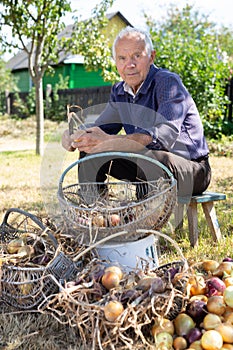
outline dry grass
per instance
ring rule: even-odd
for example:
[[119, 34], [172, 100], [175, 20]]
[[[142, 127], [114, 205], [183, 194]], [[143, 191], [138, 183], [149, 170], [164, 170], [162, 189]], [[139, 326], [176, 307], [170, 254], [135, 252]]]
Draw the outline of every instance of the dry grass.
[[[8, 144], [11, 150], [0, 153], [1, 172], [0, 177], [0, 196], [1, 200], [0, 217], [1, 222], [7, 209], [14, 207], [21, 208], [44, 218], [48, 215], [43, 195], [47, 184], [53, 183], [55, 194], [59, 176], [66, 165], [76, 160], [76, 154], [69, 154], [66, 158], [59, 143], [59, 138], [63, 125], [59, 129], [57, 124], [50, 122], [45, 124], [46, 134], [52, 135], [53, 142], [49, 143], [43, 158], [36, 156], [33, 146], [35, 142], [35, 123], [32, 119], [19, 121], [3, 119], [0, 124], [0, 146]], [[19, 314], [8, 314], [3, 312], [0, 318], [2, 333], [0, 340], [0, 349], [8, 350], [12, 349], [23, 350], [43, 349], [48, 350], [65, 349], [69, 350], [78, 349], [84, 349], [79, 343], [77, 329], [59, 323], [48, 315], [27, 313]], [[233, 217], [232, 213], [233, 197], [232, 193], [233, 183], [233, 158], [213, 155], [210, 160], [213, 171], [212, 181], [209, 190], [227, 193], [227, 201], [216, 203], [216, 208], [222, 232], [223, 238], [220, 243], [213, 243], [201, 210], [199, 214], [200, 232], [199, 246], [194, 249], [190, 247], [188, 238], [187, 223], [185, 221], [184, 232], [179, 235], [173, 236], [179, 245], [188, 260], [199, 261], [206, 257], [218, 260], [227, 255], [232, 255], [233, 237]], [[164, 241], [163, 260], [174, 260], [177, 256], [177, 251]], [[22, 140], [30, 143], [32, 149], [24, 151], [16, 151], [22, 144]], [[164, 233], [171, 234], [169, 227], [164, 227]]]

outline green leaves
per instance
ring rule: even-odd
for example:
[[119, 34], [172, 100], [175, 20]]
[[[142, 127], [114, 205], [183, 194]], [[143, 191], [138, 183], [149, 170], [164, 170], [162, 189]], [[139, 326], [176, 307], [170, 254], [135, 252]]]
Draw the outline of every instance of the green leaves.
[[218, 34], [214, 24], [208, 21], [207, 16], [202, 16], [191, 6], [187, 5], [180, 12], [177, 8], [171, 7], [168, 12], [168, 15], [163, 23], [159, 26], [151, 18], [147, 18], [147, 25], [149, 26], [152, 38], [157, 54], [155, 62], [158, 66], [164, 67], [178, 73], [191, 94], [196, 103], [204, 122], [205, 130], [207, 135], [218, 136], [222, 132], [220, 127], [223, 122], [226, 110], [227, 98], [225, 95], [226, 85], [229, 74], [228, 62], [223, 59], [223, 50], [218, 39]]

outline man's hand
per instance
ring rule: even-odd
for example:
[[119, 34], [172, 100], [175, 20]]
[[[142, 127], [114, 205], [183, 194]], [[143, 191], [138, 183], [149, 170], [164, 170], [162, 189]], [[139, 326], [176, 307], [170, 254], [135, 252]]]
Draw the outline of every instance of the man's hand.
[[68, 151], [76, 151], [74, 150], [78, 147], [74, 145], [74, 140], [78, 139], [86, 132], [83, 130], [76, 130], [71, 136], [69, 133], [69, 129], [65, 130], [62, 136], [62, 146]]

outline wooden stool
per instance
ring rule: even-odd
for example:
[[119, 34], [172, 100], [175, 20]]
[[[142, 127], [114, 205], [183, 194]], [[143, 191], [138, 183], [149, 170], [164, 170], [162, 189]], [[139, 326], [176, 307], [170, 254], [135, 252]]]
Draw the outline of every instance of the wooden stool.
[[209, 192], [205, 192], [200, 195], [192, 196], [190, 200], [187, 203], [187, 198], [181, 197], [178, 198], [178, 203], [177, 207], [175, 211], [175, 222], [178, 223], [176, 230], [183, 228], [183, 221], [184, 205], [187, 205], [187, 212], [189, 235], [190, 243], [192, 247], [198, 245], [198, 218], [197, 205], [201, 202], [205, 217], [214, 241], [219, 241], [221, 238], [221, 233], [216, 213], [214, 206], [214, 201], [226, 200], [226, 195], [222, 193]]

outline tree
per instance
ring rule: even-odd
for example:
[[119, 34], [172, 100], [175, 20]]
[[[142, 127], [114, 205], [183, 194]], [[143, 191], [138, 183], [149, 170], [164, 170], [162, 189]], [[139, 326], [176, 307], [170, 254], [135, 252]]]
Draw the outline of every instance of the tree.
[[198, 11], [195, 11], [193, 6], [186, 5], [181, 11], [172, 6], [169, 9], [165, 21], [159, 24], [151, 18], [147, 17], [147, 24], [150, 29], [153, 42], [157, 53], [156, 60], [157, 65], [177, 72], [192, 95], [197, 105], [202, 118], [206, 133], [210, 136], [220, 136], [223, 131], [224, 121], [228, 100], [225, 94], [226, 84], [229, 74], [227, 55], [224, 56], [223, 51], [218, 41], [217, 29], [215, 24], [208, 21], [208, 17], [200, 14]]
[[[102, 18], [109, 5], [112, 4], [112, 0], [104, 0], [95, 8], [94, 13], [96, 20], [90, 21], [89, 32], [84, 24], [78, 22], [74, 27], [75, 32], [72, 38], [69, 37], [64, 29], [65, 25], [62, 20], [66, 13], [71, 12], [70, 2], [66, 0], [4, 0], [0, 2], [4, 7], [0, 15], [0, 21], [1, 25], [10, 27], [12, 31], [12, 37], [17, 40], [10, 42], [2, 35], [1, 40], [5, 47], [17, 48], [26, 52], [28, 56], [28, 69], [34, 85], [36, 94], [36, 119], [37, 123], [36, 138], [36, 154], [43, 155], [44, 141], [44, 118], [43, 95], [42, 79], [45, 72], [51, 65], [57, 63], [60, 51], [65, 53], [75, 51], [79, 51], [79, 41], [73, 39], [78, 37], [82, 43], [85, 41], [93, 43], [93, 38], [92, 34], [95, 33], [95, 39], [101, 43], [100, 30], [104, 22]], [[93, 50], [92, 54], [95, 55], [96, 50], [101, 47], [99, 43], [98, 47]], [[100, 60], [100, 66], [105, 63]]]
[[65, 27], [60, 18], [67, 12], [71, 10], [69, 2], [64, 0], [29, 0], [25, 1], [17, 0], [3, 0], [4, 9], [1, 13], [1, 23], [12, 28], [12, 36], [19, 40], [9, 43], [5, 43], [5, 45], [10, 45], [26, 52], [28, 56], [28, 69], [34, 85], [36, 93], [36, 119], [37, 123], [36, 138], [36, 153], [42, 155], [44, 146], [44, 121], [43, 98], [42, 78], [46, 70], [51, 62], [56, 62], [59, 52], [63, 46], [62, 41], [58, 39], [57, 34]]

